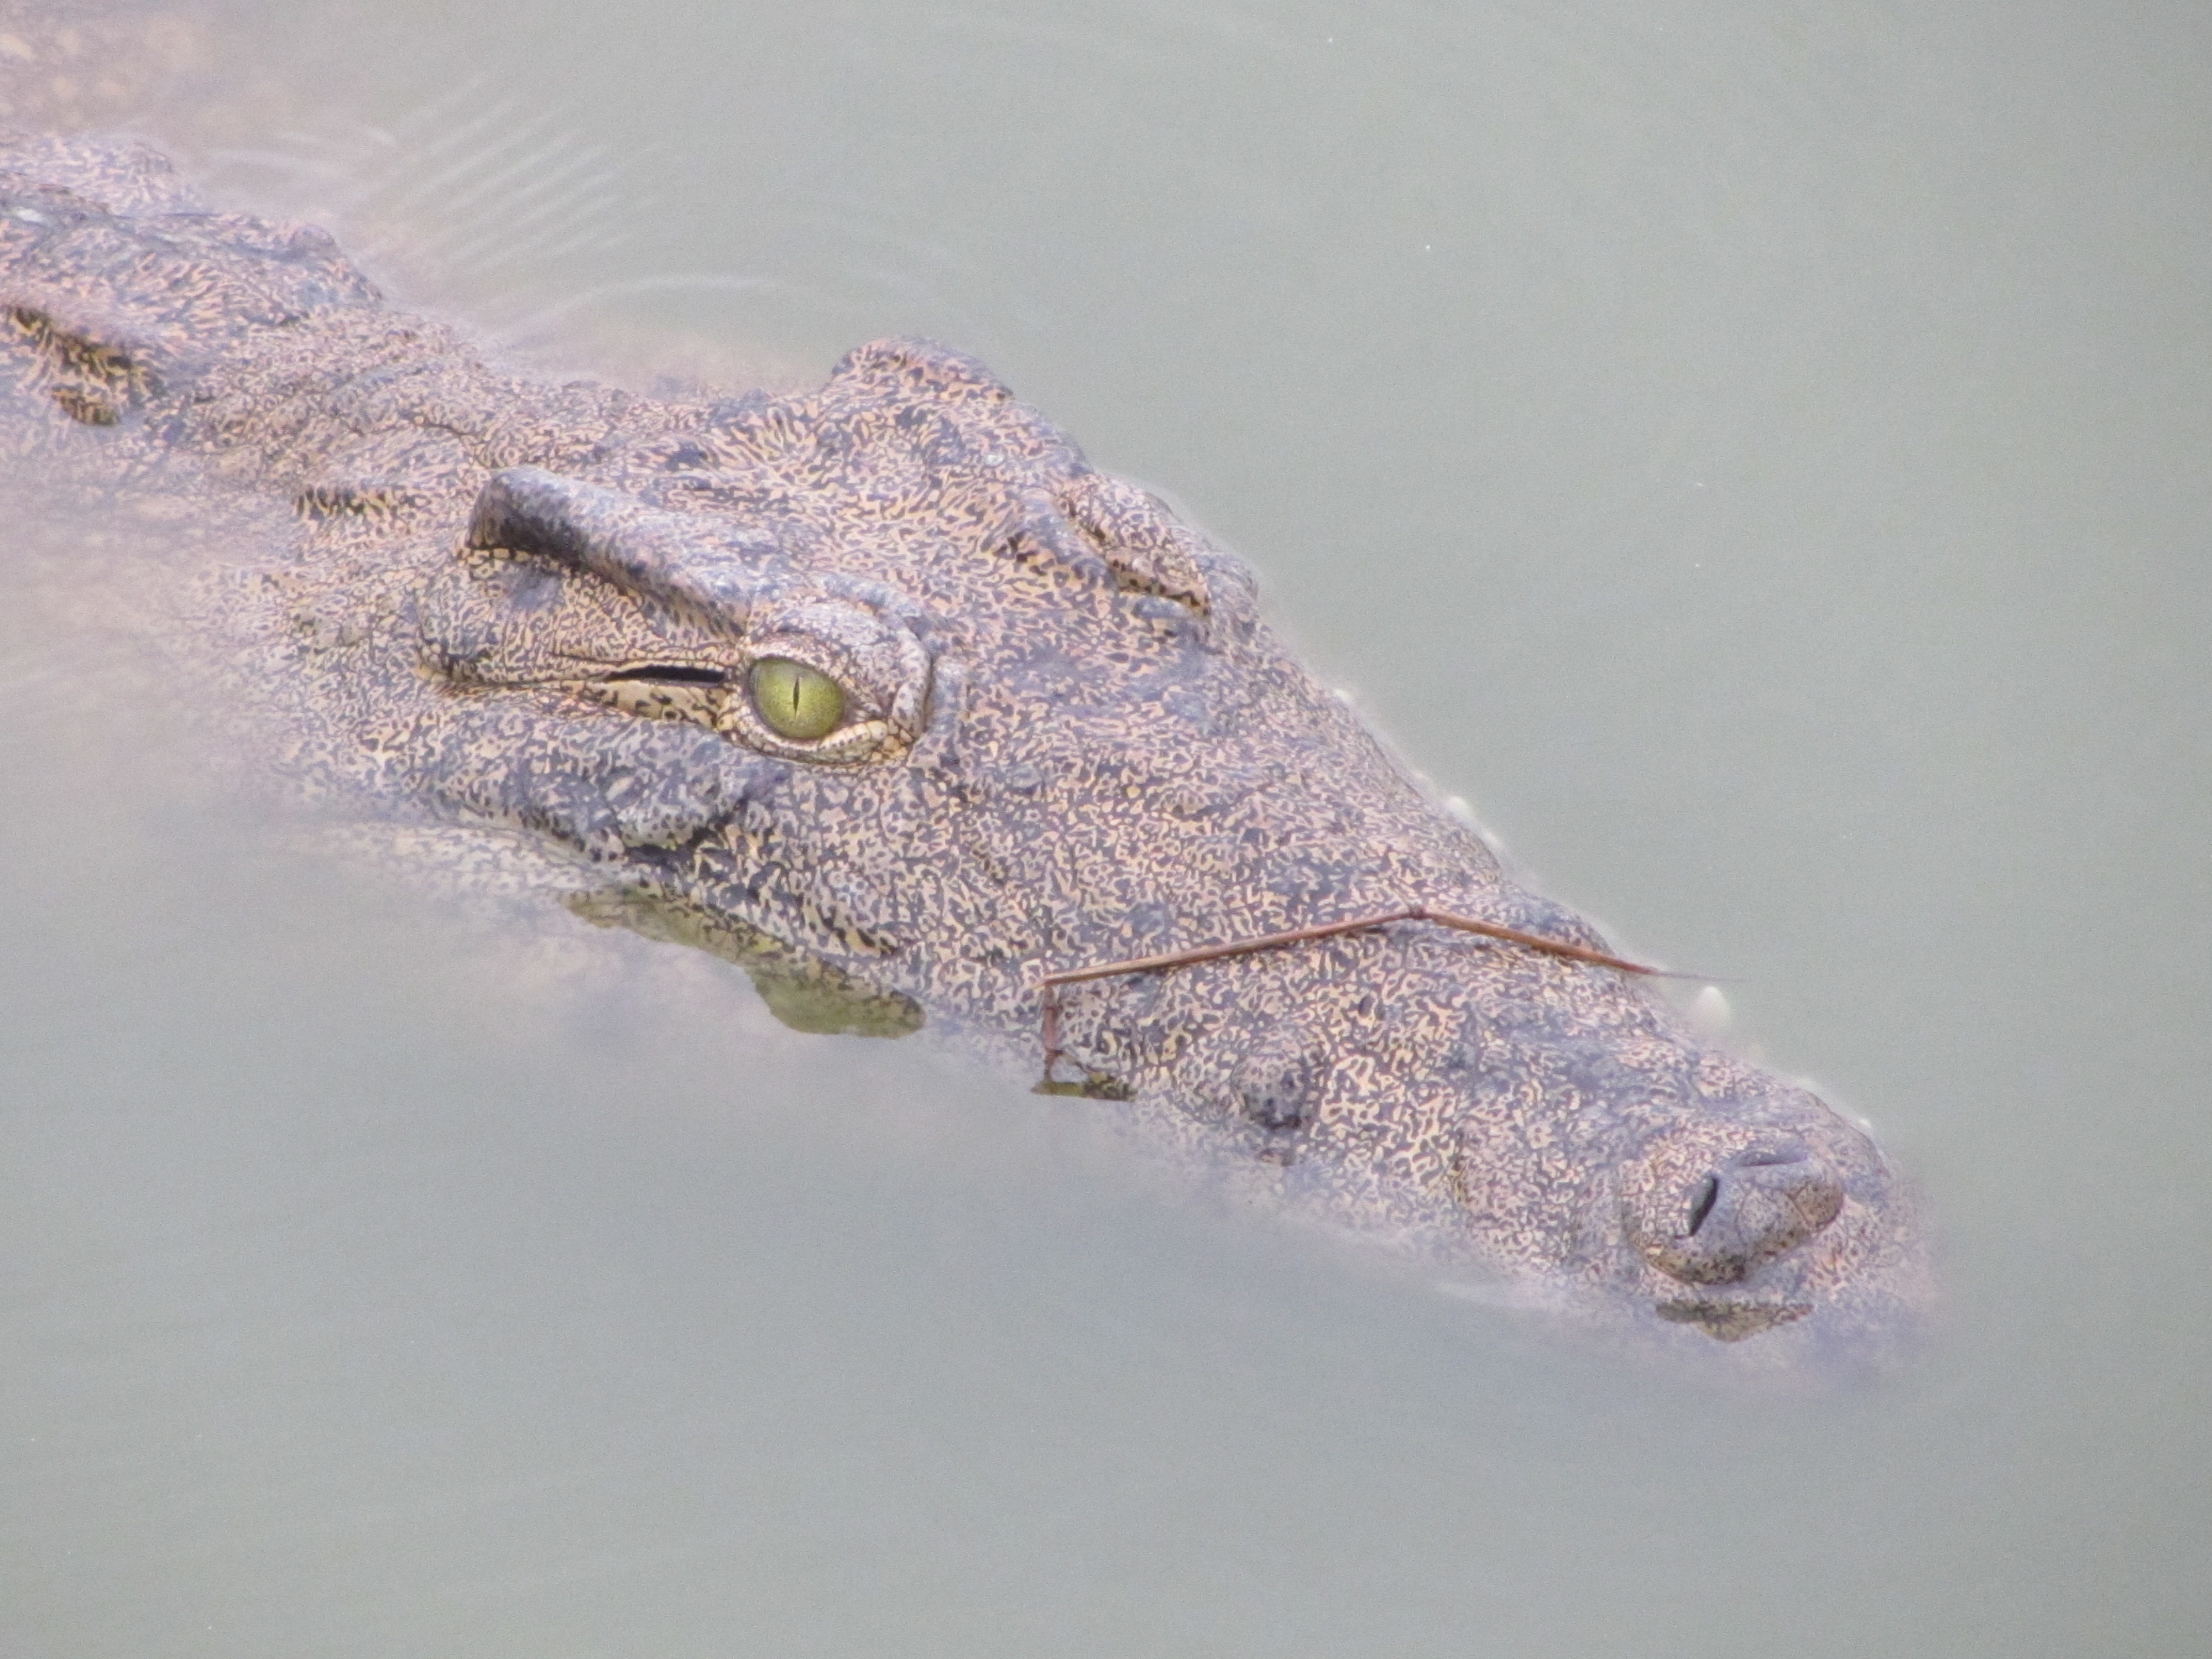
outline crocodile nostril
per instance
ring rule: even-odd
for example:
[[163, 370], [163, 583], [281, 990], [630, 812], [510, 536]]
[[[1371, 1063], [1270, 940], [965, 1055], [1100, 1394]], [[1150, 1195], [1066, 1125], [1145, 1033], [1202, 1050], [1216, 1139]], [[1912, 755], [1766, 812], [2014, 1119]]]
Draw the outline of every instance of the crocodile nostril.
[[1694, 1237], [1709, 1217], [1719, 1195], [1720, 1183], [1717, 1175], [1707, 1174], [1692, 1201], [1687, 1230], [1688, 1236]]
[[1687, 1161], [1696, 1149], [1689, 1146], [1662, 1146], [1645, 1158], [1622, 1192], [1623, 1213], [1631, 1241], [1649, 1262], [1672, 1278], [1693, 1284], [1737, 1281], [1822, 1231], [1838, 1217], [1844, 1201], [1843, 1183], [1832, 1166], [1798, 1142], [1768, 1140], [1712, 1160], [1710, 1143], [1696, 1164]]

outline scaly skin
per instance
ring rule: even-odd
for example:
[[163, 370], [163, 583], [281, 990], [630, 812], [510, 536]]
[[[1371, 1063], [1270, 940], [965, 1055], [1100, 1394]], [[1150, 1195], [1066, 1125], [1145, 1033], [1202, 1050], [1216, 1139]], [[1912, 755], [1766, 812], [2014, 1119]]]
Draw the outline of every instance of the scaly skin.
[[[283, 763], [308, 784], [449, 822], [517, 833], [591, 871], [587, 912], [747, 961], [784, 1013], [816, 1029], [905, 1030], [925, 1019], [1014, 1066], [1039, 1066], [1040, 975], [1420, 904], [1601, 950], [1587, 925], [1511, 882], [1475, 835], [1437, 809], [1260, 622], [1250, 575], [1138, 489], [1090, 471], [1072, 443], [968, 357], [920, 341], [864, 345], [812, 393], [687, 404], [503, 375], [443, 327], [392, 313], [323, 234], [205, 212], [149, 151], [24, 139], [0, 152], [0, 299], [9, 309], [7, 422], [14, 453], [83, 455], [118, 476], [160, 473], [215, 498], [289, 503], [292, 527], [228, 593], [221, 621], [289, 734]], [[1409, 1240], [1677, 1346], [1717, 1336], [1777, 1360], [1876, 1348], [1909, 1324], [1927, 1283], [1910, 1209], [1870, 1141], [1808, 1093], [1696, 1041], [1632, 975], [1421, 922], [1066, 988], [1060, 1029], [1067, 1069], [1159, 1143], [1270, 1188], [1289, 1205]], [[759, 659], [805, 661], [844, 687], [844, 723], [819, 739], [779, 736], [746, 690]]]

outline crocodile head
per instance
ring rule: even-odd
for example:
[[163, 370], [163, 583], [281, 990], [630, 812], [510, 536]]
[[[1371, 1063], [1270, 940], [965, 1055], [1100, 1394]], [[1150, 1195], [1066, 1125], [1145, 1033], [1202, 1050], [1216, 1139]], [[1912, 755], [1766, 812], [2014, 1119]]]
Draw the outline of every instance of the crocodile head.
[[[1142, 491], [1091, 470], [1070, 442], [969, 358], [917, 342], [862, 347], [816, 392], [703, 405], [501, 376], [437, 326], [394, 315], [321, 234], [204, 212], [148, 153], [59, 142], [1, 148], [0, 283], [0, 422], [40, 463], [184, 480], [195, 514], [221, 489], [297, 510], [290, 540], [216, 608], [251, 691], [276, 708], [297, 771], [477, 824], [501, 824], [588, 867], [578, 908], [744, 962], [781, 1016], [808, 1029], [905, 1032], [925, 1022], [1120, 1107], [1158, 1142], [1329, 1219], [1391, 1233], [1629, 1320], [1663, 1343], [1741, 1342], [1765, 1354], [1857, 1344], [1909, 1312], [1925, 1288], [1911, 1218], [1873, 1146], [1807, 1092], [1698, 1042], [1578, 919], [1510, 881], [1477, 836], [1437, 806], [1260, 623], [1251, 575]], [[1316, 936], [1313, 930], [1415, 908], [1474, 922], [1492, 936], [1411, 919]], [[1126, 964], [1289, 933], [1297, 941], [1131, 969]], [[1106, 975], [1057, 984], [1048, 1068], [1044, 983], [1097, 967]]]
[[[413, 590], [414, 674], [361, 726], [363, 750], [448, 811], [524, 828], [592, 862], [629, 913], [696, 942], [715, 936], [884, 1009], [902, 1010], [1037, 1067], [1044, 976], [1423, 905], [1592, 951], [1604, 948], [1585, 923], [1512, 883], [1477, 836], [1439, 809], [1259, 622], [1251, 575], [1146, 493], [1089, 469], [1070, 442], [971, 360], [924, 343], [890, 341], [854, 351], [817, 392], [722, 404], [686, 428], [604, 446], [582, 464], [497, 471]], [[1157, 1139], [1260, 1172], [1291, 1203], [1483, 1261], [1661, 1331], [1845, 1345], [1893, 1323], [1921, 1295], [1911, 1221], [1871, 1142], [1810, 1095], [1697, 1042], [1645, 988], [1614, 969], [1414, 921], [1066, 987], [1056, 1042], [1084, 1091], [1124, 1100]]]

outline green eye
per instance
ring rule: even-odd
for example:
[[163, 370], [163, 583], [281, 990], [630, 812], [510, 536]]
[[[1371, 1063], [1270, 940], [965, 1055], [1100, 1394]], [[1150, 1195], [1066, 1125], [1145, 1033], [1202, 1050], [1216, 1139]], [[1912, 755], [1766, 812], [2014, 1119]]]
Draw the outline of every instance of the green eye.
[[750, 672], [749, 684], [754, 704], [763, 720], [781, 737], [800, 742], [817, 740], [834, 732], [844, 719], [845, 694], [836, 682], [805, 664], [785, 658], [765, 658], [756, 662]]

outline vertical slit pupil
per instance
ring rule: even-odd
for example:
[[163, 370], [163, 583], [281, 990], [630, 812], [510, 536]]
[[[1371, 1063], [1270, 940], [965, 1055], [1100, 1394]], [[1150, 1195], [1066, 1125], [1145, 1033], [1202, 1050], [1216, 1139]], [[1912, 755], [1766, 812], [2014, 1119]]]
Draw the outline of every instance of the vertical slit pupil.
[[843, 721], [846, 706], [845, 692], [834, 679], [794, 659], [766, 656], [756, 661], [748, 678], [756, 712], [778, 736], [796, 742], [815, 742], [836, 731]]

